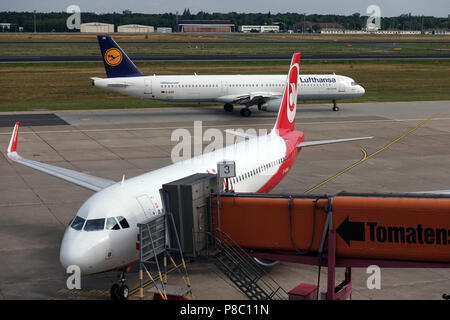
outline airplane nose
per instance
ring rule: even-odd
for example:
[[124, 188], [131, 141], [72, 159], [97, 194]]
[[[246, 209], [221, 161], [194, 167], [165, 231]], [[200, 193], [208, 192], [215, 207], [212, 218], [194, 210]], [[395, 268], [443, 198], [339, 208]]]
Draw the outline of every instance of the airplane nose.
[[365, 92], [365, 89], [361, 86], [359, 86], [359, 91], [361, 94], [362, 96]]
[[105, 245], [104, 241], [99, 241], [99, 239], [89, 239], [93, 237], [89, 232], [77, 231], [69, 227], [66, 231], [64, 235], [60, 250], [60, 264], [67, 270], [68, 267], [74, 265], [79, 267], [82, 274], [86, 275], [103, 271], [105, 260], [105, 255], [106, 249], [102, 250]]
[[81, 231], [77, 231], [69, 227], [66, 231], [63, 238], [61, 245], [60, 252], [60, 261], [62, 265], [66, 269], [72, 265], [76, 265], [81, 269], [85, 269], [89, 267], [89, 262], [92, 257], [90, 251], [86, 246], [81, 243], [80, 238]]

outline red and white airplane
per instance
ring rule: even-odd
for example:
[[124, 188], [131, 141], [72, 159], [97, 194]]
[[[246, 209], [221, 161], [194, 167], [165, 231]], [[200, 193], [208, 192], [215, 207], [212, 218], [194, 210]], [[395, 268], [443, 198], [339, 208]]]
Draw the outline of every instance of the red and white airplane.
[[[302, 148], [319, 145], [373, 138], [369, 137], [305, 142], [303, 133], [295, 130], [295, 126], [298, 78], [300, 63], [300, 53], [295, 53], [292, 59], [277, 119], [272, 131], [267, 135], [258, 137], [245, 135], [245, 141], [146, 173], [127, 180], [117, 182], [54, 166], [22, 158], [17, 152], [18, 130], [20, 124], [16, 123], [8, 149], [8, 157], [13, 161], [65, 180], [96, 192], [83, 204], [66, 230], [60, 249], [60, 262], [66, 268], [71, 265], [78, 265], [82, 274], [93, 274], [123, 268], [138, 259], [138, 252], [135, 247], [138, 230], [137, 224], [160, 212], [162, 206], [159, 191], [163, 184], [197, 173], [211, 172], [219, 162], [226, 160], [236, 161], [236, 177], [230, 180], [235, 192], [269, 192], [286, 176]], [[128, 288], [121, 282], [111, 289], [113, 298], [127, 298]], [[242, 137], [242, 132], [226, 131]]]

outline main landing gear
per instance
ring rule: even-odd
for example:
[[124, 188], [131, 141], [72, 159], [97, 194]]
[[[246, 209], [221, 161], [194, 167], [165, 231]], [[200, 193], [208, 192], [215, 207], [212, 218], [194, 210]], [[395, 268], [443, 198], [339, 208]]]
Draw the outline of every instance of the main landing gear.
[[[251, 115], [251, 111], [248, 107], [244, 107], [240, 112], [242, 117], [250, 117]], [[224, 103], [224, 110], [227, 112], [232, 112], [234, 110], [234, 106], [231, 104], [230, 103], [226, 103], [225, 105]], [[259, 110], [261, 108], [259, 104], [258, 106]]]
[[332, 110], [336, 112], [337, 111], [339, 111], [339, 106], [338, 108], [336, 100], [332, 100], [333, 104], [333, 106]]
[[234, 108], [232, 104], [228, 103], [227, 102], [224, 106], [224, 110], [227, 112], [232, 112]]
[[120, 270], [118, 276], [118, 283], [116, 283], [112, 286], [110, 291], [112, 300], [125, 300], [127, 299], [129, 294], [129, 290], [128, 286], [125, 285], [126, 279], [126, 273], [130, 271], [131, 267], [131, 265], [128, 266]]

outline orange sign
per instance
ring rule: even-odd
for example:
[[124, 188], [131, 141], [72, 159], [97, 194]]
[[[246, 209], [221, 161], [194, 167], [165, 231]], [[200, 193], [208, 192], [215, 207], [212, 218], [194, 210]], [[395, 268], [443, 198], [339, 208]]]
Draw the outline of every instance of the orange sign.
[[104, 55], [104, 59], [107, 64], [111, 66], [115, 66], [119, 65], [122, 61], [122, 54], [120, 50], [116, 48], [111, 48], [107, 50]]
[[354, 257], [361, 257], [379, 259], [397, 259], [418, 261], [450, 262], [450, 198], [421, 198], [397, 197], [333, 197], [333, 225], [337, 233], [337, 256]]
[[[331, 197], [332, 211], [332, 223], [337, 236], [336, 248], [337, 256], [343, 258], [377, 259], [428, 262], [450, 262], [450, 198], [402, 197], [362, 196], [339, 196]], [[289, 198], [279, 197], [245, 196], [221, 196], [221, 205], [220, 228], [242, 247], [246, 249], [303, 251], [310, 249], [311, 255], [318, 251], [325, 226], [329, 204], [328, 199], [322, 199], [316, 202], [314, 198], [293, 198], [290, 209]], [[217, 227], [217, 211], [213, 206], [213, 220]]]

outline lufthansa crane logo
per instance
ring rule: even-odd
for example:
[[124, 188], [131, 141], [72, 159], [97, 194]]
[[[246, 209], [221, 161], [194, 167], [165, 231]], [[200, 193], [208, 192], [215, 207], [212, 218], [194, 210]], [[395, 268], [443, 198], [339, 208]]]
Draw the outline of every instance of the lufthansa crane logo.
[[292, 123], [295, 118], [296, 110], [296, 105], [297, 97], [296, 92], [297, 80], [298, 82], [297, 76], [298, 64], [296, 64], [292, 66], [292, 67], [289, 74], [289, 84], [287, 88], [287, 94], [288, 92], [287, 101], [287, 109], [286, 107], [287, 117], [289, 122]]
[[116, 48], [109, 48], [104, 55], [104, 59], [107, 64], [111, 66], [116, 66], [120, 64], [122, 60], [122, 53]]

